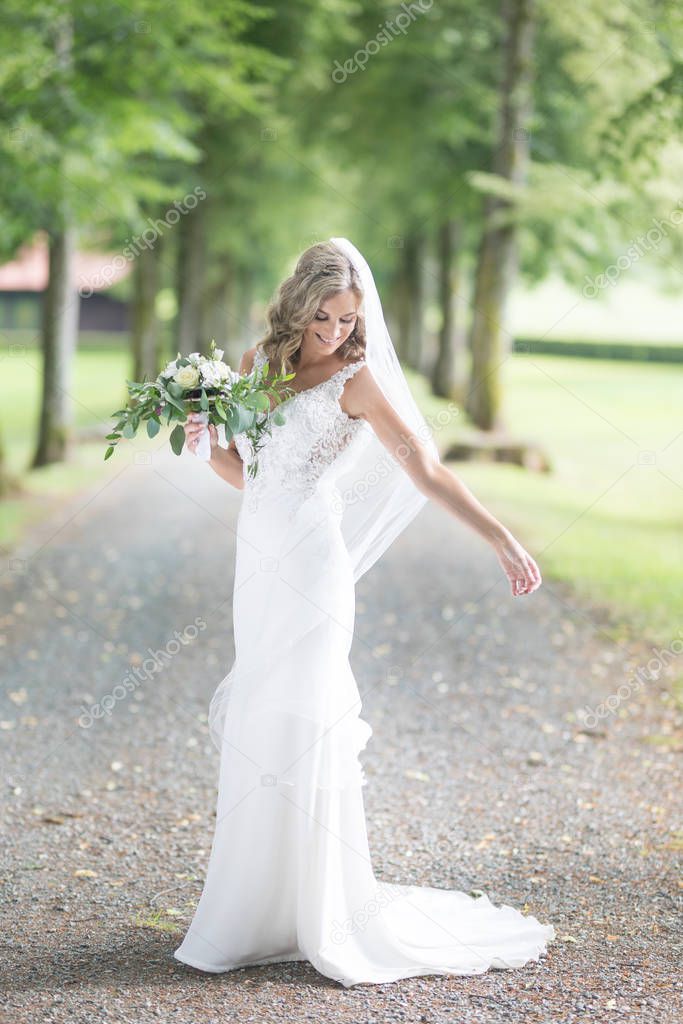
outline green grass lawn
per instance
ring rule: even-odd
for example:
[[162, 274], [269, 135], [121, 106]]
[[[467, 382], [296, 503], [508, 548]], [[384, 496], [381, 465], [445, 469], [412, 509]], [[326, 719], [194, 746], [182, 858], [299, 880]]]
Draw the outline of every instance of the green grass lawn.
[[[683, 470], [683, 433], [678, 439], [675, 411], [683, 406], [683, 370], [676, 367], [517, 354], [503, 365], [504, 419], [511, 437], [540, 444], [552, 463], [552, 473], [539, 475], [514, 466], [452, 462], [452, 469], [533, 554], [546, 577], [567, 580], [591, 602], [607, 605], [614, 611], [618, 632], [632, 630], [664, 646], [677, 636], [683, 617]], [[22, 475], [29, 495], [1, 502], [0, 545], [6, 550], [16, 541], [25, 525], [41, 517], [57, 498], [117, 472], [116, 458], [103, 462], [103, 442], [82, 443], [72, 463], [25, 473], [34, 447], [40, 387], [40, 357], [36, 349], [16, 355], [2, 354], [0, 401], [3, 433], [11, 470]], [[122, 403], [130, 364], [126, 350], [102, 349], [79, 350], [74, 380], [75, 420], [80, 427], [109, 422], [110, 413]], [[410, 373], [411, 386], [425, 414], [433, 417], [447, 404], [429, 395], [424, 380]], [[437, 434], [440, 446], [457, 437], [467, 425], [461, 415]]]
[[[683, 368], [517, 354], [503, 365], [504, 420], [511, 437], [539, 443], [550, 459], [553, 472], [539, 475], [514, 466], [456, 462], [449, 464], [483, 503], [517, 536], [539, 563], [542, 574], [571, 582], [578, 592], [593, 603], [609, 605], [615, 614], [616, 633], [633, 631], [665, 646], [679, 636], [683, 621], [683, 438], [675, 411], [683, 408]], [[415, 382], [415, 392], [425, 413], [435, 414], [441, 404]], [[456, 437], [464, 425], [457, 419], [451, 435]]]
[[[2, 428], [10, 469], [14, 471], [22, 471], [31, 459], [35, 446], [38, 423], [41, 385], [41, 363], [39, 351], [29, 348], [19, 356], [5, 356], [2, 362], [3, 369], [0, 375], [0, 408], [2, 412]], [[130, 374], [130, 358], [125, 351], [105, 350], [100, 352], [94, 351], [79, 351], [75, 363], [73, 396], [74, 400], [74, 423], [79, 427], [103, 423], [110, 424], [110, 413], [125, 402], [125, 380]]]
[[[7, 550], [15, 544], [26, 527], [40, 520], [54, 506], [55, 501], [112, 475], [115, 459], [104, 462], [105, 441], [88, 441], [78, 445], [71, 461], [28, 472], [27, 468], [33, 456], [37, 431], [41, 382], [41, 367], [39, 350], [30, 348], [15, 352], [4, 347], [0, 352], [0, 426], [10, 472], [19, 477], [25, 493], [7, 498], [0, 502], [0, 550]], [[125, 402], [125, 378], [130, 375], [130, 360], [126, 350], [78, 351], [74, 374], [74, 421], [77, 427], [111, 424], [110, 413]]]
[[652, 344], [680, 344], [683, 340], [680, 296], [677, 288], [663, 292], [646, 272], [642, 274], [628, 272], [622, 275], [615, 286], [605, 288], [592, 299], [583, 294], [583, 283], [577, 288], [552, 275], [531, 287], [520, 281], [512, 291], [505, 327], [518, 337], [547, 337], [553, 339], [609, 339], [623, 343], [647, 341]]

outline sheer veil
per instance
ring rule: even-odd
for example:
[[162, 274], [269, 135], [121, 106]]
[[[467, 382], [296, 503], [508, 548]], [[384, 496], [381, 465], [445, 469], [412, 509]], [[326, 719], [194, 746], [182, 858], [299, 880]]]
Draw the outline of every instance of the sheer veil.
[[422, 444], [437, 462], [439, 453], [430, 428], [412, 396], [385, 322], [380, 299], [370, 267], [358, 249], [346, 238], [334, 237], [329, 240], [348, 257], [358, 272], [363, 292], [361, 311], [364, 315], [366, 331], [366, 363], [380, 389], [410, 430], [393, 456], [366, 423], [345, 455], [337, 482], [343, 504], [341, 528], [352, 563], [355, 582], [367, 571], [419, 512], [428, 499], [417, 487], [407, 473], [403, 463], [412, 448]]

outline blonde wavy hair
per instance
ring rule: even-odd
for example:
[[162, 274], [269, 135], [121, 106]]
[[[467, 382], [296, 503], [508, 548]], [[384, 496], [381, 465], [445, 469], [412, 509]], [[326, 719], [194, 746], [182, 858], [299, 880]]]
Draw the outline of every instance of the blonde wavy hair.
[[[314, 320], [322, 303], [335, 294], [348, 289], [352, 290], [360, 305], [363, 295], [360, 279], [352, 262], [334, 243], [327, 241], [313, 244], [299, 257], [293, 274], [282, 282], [266, 309], [267, 333], [257, 344], [275, 372], [295, 372], [300, 359], [300, 352], [304, 331]], [[336, 351], [344, 360], [360, 358], [365, 354], [366, 339], [364, 318], [359, 309], [353, 332]]]

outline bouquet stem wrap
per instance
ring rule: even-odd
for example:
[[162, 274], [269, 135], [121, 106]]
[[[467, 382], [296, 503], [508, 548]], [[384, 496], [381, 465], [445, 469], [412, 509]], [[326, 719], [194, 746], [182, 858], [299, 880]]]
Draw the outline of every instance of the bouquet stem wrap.
[[204, 424], [204, 429], [199, 436], [197, 447], [195, 453], [197, 458], [201, 461], [209, 461], [211, 457], [211, 450], [210, 433], [208, 427], [209, 416], [207, 412], [199, 412], [197, 415], [197, 422]]

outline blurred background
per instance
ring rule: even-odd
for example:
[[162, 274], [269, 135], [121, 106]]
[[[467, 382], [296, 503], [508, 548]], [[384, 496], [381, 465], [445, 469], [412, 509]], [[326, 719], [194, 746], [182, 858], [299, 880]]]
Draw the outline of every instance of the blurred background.
[[545, 575], [568, 581], [591, 602], [609, 609], [612, 635], [637, 632], [669, 645], [682, 621], [682, 389], [683, 15], [676, 2], [569, 0], [367, 2], [363, 0], [201, 0], [5, 1], [0, 29], [0, 196], [0, 544], [7, 555], [28, 528], [72, 494], [107, 481], [132, 460], [125, 443], [103, 463], [111, 413], [126, 399], [125, 381], [152, 377], [176, 352], [205, 351], [213, 337], [232, 366], [264, 334], [264, 306], [305, 247], [333, 235], [346, 235], [362, 250], [374, 270], [393, 338], [417, 399], [434, 427], [442, 456], [537, 558]]

